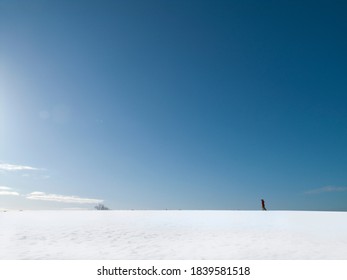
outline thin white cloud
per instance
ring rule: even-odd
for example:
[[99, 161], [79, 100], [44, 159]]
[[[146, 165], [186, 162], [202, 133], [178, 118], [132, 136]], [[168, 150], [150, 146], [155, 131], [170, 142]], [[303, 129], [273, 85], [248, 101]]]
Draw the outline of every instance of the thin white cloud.
[[12, 191], [12, 188], [5, 186], [0, 186], [0, 196], [2, 195], [6, 195], [19, 196], [19, 193], [14, 191]]
[[35, 171], [40, 169], [34, 167], [22, 165], [18, 165], [5, 163], [0, 163], [0, 170], [5, 171]]
[[83, 198], [75, 196], [69, 196], [54, 194], [47, 194], [43, 192], [32, 192], [25, 197], [28, 199], [35, 200], [50, 201], [66, 203], [90, 204], [95, 204], [103, 202], [103, 200], [99, 199]]
[[8, 195], [19, 196], [19, 193], [18, 192], [8, 191], [4, 191], [0, 190], [0, 196], [4, 195]]
[[347, 191], [347, 187], [340, 187], [330, 186], [327, 186], [323, 187], [307, 191], [306, 194], [316, 194], [325, 193], [336, 192], [340, 192]]
[[37, 196], [44, 195], [46, 194], [43, 192], [32, 192], [28, 195], [32, 195], [36, 196], [37, 194]]

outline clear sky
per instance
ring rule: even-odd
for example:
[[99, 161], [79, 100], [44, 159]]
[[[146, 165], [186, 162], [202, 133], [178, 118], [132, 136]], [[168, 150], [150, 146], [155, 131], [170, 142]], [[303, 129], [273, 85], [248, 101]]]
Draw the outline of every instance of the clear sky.
[[182, 0], [172, 1], [148, 0], [86, 1], [0, 0], [0, 209], [45, 209], [92, 208], [100, 202], [113, 209], [260, 209], [260, 199], [264, 197], [268, 209], [305, 210], [347, 210], [347, 39], [346, 1], [276, 1], [240, 0], [220, 1]]

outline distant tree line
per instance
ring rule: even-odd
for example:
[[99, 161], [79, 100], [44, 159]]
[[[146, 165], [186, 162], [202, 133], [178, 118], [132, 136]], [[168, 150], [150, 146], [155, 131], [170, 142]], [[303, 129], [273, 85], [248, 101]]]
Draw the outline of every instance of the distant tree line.
[[97, 204], [99, 205], [95, 206], [95, 209], [98, 210], [111, 210], [109, 208], [102, 204]]

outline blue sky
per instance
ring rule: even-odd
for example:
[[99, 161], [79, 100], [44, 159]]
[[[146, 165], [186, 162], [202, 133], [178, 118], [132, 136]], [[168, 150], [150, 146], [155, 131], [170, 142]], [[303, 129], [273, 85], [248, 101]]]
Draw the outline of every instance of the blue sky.
[[347, 210], [347, 89], [345, 76], [347, 68], [347, 25], [344, 12], [347, 6], [345, 1], [61, 1], [0, 1], [0, 209], [48, 209], [93, 208], [99, 201], [113, 209], [260, 209], [260, 199], [265, 198], [268, 209], [305, 210]]

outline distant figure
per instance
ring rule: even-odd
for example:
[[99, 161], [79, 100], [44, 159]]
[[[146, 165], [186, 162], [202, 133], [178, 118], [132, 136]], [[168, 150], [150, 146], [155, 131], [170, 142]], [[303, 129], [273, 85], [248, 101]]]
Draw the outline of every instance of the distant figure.
[[266, 211], [267, 210], [265, 206], [265, 202], [263, 198], [262, 200], [261, 198], [262, 210]]

